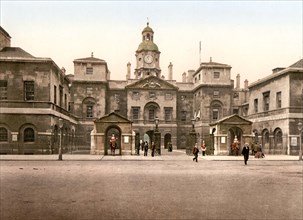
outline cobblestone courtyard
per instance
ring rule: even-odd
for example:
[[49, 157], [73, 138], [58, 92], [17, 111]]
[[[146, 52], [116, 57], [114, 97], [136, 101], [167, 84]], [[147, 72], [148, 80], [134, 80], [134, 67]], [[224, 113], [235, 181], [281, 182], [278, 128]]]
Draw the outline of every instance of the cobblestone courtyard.
[[45, 219], [50, 220], [65, 219], [69, 220], [104, 219], [108, 220], [113, 219], [265, 219], [303, 219], [303, 213], [303, 189], [302, 162], [296, 161], [250, 161], [246, 167], [242, 161], [213, 161], [201, 160], [197, 163], [192, 162], [190, 156], [188, 161], [72, 161], [0, 161], [1, 207], [1, 219]]

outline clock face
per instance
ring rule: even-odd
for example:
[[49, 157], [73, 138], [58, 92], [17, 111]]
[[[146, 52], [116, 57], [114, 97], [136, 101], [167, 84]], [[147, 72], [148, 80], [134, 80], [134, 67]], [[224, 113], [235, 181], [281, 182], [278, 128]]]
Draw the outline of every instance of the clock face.
[[150, 55], [146, 55], [144, 58], [144, 60], [145, 62], [150, 64], [151, 63], [153, 62], [153, 56]]

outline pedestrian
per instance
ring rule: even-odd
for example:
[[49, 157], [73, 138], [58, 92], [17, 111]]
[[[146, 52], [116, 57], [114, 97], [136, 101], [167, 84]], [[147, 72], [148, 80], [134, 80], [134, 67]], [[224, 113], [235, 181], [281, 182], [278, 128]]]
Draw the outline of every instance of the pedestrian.
[[146, 143], [141, 140], [140, 141], [141, 145], [141, 150], [144, 151], [144, 145]]
[[153, 141], [151, 145], [151, 149], [152, 153], [151, 151], [151, 156], [154, 157], [155, 147], [155, 143]]
[[206, 150], [206, 145], [204, 139], [201, 145], [202, 156], [205, 156]]
[[140, 155], [140, 151], [141, 145], [142, 140], [141, 139], [137, 146], [137, 155]]
[[148, 143], [149, 142], [145, 141], [144, 146], [144, 156], [147, 156], [148, 152]]
[[196, 143], [193, 148], [192, 152], [194, 155], [193, 162], [195, 159], [197, 163], [198, 161], [198, 155], [199, 151], [197, 143]]
[[247, 163], [249, 156], [249, 144], [247, 143], [245, 143], [243, 149], [242, 150], [242, 154], [244, 157], [244, 162], [246, 166], [247, 164]]
[[115, 156], [115, 150], [117, 146], [116, 139], [117, 141], [117, 139], [113, 133], [110, 139], [110, 144], [111, 152], [112, 156]]

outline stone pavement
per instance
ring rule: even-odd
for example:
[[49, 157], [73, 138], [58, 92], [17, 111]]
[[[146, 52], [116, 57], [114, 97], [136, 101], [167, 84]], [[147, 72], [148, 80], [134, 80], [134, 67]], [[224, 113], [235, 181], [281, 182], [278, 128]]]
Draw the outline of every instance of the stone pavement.
[[[147, 157], [144, 157], [142, 152], [140, 155], [119, 155], [113, 156], [109, 155], [107, 156], [101, 155], [79, 154], [63, 154], [63, 160], [70, 161], [98, 161], [96, 160], [107, 161], [119, 160], [126, 161], [185, 161], [190, 160], [194, 157], [191, 155], [186, 155], [185, 150], [173, 150], [173, 152], [168, 152], [164, 149], [161, 150], [162, 155], [160, 156], [151, 157], [150, 152], [149, 152]], [[28, 161], [41, 160], [46, 160], [50, 161], [54, 160], [58, 160], [58, 154], [53, 154], [51, 155], [0, 155], [0, 161], [16, 161], [20, 160], [23, 161], [30, 160]], [[299, 161], [299, 155], [292, 156], [288, 155], [266, 155], [265, 158], [255, 158], [250, 155], [249, 160], [252, 161], [263, 161], [261, 160], [270, 161]], [[211, 155], [203, 156], [199, 154], [198, 160], [221, 161], [234, 161], [243, 160], [243, 156], [217, 156]]]

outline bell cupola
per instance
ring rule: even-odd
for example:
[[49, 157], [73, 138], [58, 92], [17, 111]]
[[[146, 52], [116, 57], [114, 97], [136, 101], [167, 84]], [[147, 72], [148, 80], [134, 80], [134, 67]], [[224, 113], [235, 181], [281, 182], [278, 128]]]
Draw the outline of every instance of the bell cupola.
[[138, 80], [138, 78], [143, 78], [152, 75], [159, 77], [160, 77], [161, 73], [161, 70], [159, 64], [160, 52], [157, 45], [154, 42], [154, 32], [150, 26], [149, 28], [149, 22], [147, 22], [147, 26], [143, 29], [142, 34], [142, 41], [139, 45], [137, 50], [136, 51], [136, 59], [137, 63], [135, 71], [135, 76]]

